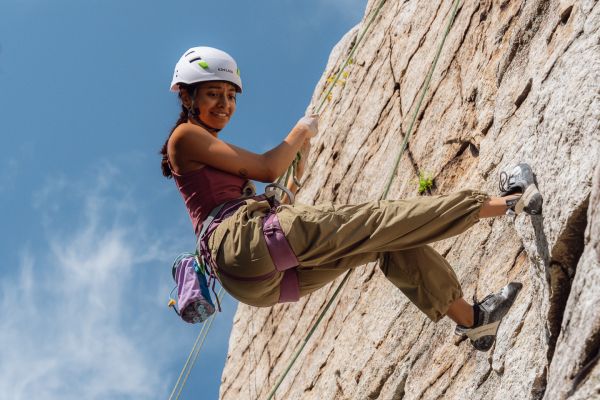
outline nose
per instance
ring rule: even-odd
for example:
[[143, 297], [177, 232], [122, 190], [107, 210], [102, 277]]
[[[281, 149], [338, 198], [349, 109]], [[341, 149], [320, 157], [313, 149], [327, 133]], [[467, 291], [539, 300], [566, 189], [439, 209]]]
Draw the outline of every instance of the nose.
[[226, 93], [224, 93], [218, 96], [218, 103], [220, 106], [229, 107], [232, 102], [233, 104], [233, 100], [229, 98], [228, 94]]

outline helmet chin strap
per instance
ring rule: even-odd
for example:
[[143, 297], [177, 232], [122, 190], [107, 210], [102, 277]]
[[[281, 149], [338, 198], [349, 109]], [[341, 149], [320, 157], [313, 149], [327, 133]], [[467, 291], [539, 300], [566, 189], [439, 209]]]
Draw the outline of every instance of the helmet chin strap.
[[202, 121], [200, 117], [200, 113], [199, 109], [195, 107], [194, 102], [196, 94], [197, 87], [194, 87], [191, 98], [191, 104], [188, 110], [188, 120], [192, 121], [208, 130], [210, 132], [217, 133], [222, 129], [212, 127]]
[[212, 127], [205, 123], [200, 119], [200, 114], [198, 110], [198, 109], [191, 107], [188, 110], [188, 119], [201, 126], [208, 130], [210, 132], [218, 133], [221, 129]]

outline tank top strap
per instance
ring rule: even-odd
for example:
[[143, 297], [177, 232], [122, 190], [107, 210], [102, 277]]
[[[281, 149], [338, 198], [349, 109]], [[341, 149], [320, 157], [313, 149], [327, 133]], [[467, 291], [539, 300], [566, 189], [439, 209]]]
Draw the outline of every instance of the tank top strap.
[[181, 175], [176, 173], [170, 161], [170, 158], [168, 153], [167, 152], [166, 157], [167, 164], [173, 175]]

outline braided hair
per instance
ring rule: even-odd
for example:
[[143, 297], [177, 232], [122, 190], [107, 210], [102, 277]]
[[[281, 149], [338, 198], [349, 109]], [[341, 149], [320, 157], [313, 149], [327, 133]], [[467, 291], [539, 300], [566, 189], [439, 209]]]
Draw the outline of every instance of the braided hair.
[[162, 156], [161, 164], [162, 174], [167, 178], [172, 178], [172, 171], [168, 159], [167, 148], [168, 142], [171, 136], [177, 127], [182, 124], [188, 122], [188, 110], [182, 103], [181, 107], [182, 109], [180, 113], [179, 117], [174, 126], [170, 132], [167, 138], [160, 151], [160, 153]]
[[179, 85], [180, 91], [178, 95], [181, 105], [181, 110], [178, 119], [169, 134], [159, 153], [162, 155], [161, 166], [163, 176], [167, 178], [172, 178], [172, 172], [170, 164], [168, 158], [167, 150], [168, 142], [173, 133], [178, 126], [189, 121], [190, 113], [187, 107], [183, 103], [182, 98], [181, 91], [184, 90], [193, 98], [195, 91], [197, 85], [188, 85], [180, 83]]

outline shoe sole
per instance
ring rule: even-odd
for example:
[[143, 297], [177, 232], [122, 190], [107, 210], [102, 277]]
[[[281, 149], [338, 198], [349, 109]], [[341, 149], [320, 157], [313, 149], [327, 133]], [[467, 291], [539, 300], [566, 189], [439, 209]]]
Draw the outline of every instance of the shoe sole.
[[520, 215], [521, 211], [531, 215], [537, 215], [542, 213], [543, 199], [540, 193], [535, 184], [530, 184], [527, 188], [515, 206], [515, 213]]

